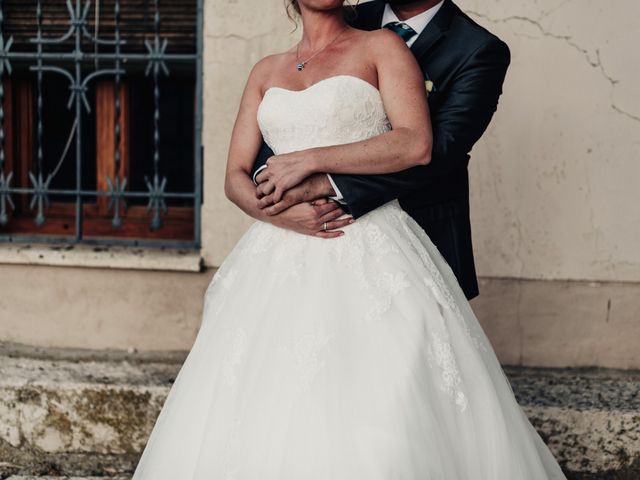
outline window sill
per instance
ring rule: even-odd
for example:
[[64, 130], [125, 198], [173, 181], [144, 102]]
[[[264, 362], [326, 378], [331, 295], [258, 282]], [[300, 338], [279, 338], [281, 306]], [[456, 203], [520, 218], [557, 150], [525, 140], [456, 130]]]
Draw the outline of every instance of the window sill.
[[57, 266], [120, 269], [198, 272], [203, 271], [203, 260], [199, 251], [184, 249], [127, 247], [113, 246], [96, 246], [67, 244], [51, 245], [9, 243], [0, 245], [0, 264]]

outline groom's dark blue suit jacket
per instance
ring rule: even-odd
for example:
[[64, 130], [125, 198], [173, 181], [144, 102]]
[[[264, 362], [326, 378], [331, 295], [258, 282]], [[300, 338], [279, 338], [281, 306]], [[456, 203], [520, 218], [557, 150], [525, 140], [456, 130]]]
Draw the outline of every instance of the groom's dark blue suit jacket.
[[[430, 80], [434, 86], [428, 98], [433, 128], [434, 142], [431, 164], [391, 174], [362, 175], [332, 174], [333, 179], [343, 195], [347, 210], [356, 218], [396, 198], [404, 209], [422, 226], [453, 270], [468, 299], [478, 296], [478, 285], [474, 263], [469, 212], [469, 191], [468, 170], [469, 152], [486, 129], [496, 109], [507, 69], [510, 62], [510, 51], [505, 43], [464, 14], [451, 0], [446, 1], [414, 43], [411, 48], [424, 74], [425, 81]], [[374, 1], [358, 6], [356, 14], [350, 21], [354, 27], [366, 30], [380, 29], [385, 2]], [[264, 144], [254, 165], [254, 172], [274, 153]]]

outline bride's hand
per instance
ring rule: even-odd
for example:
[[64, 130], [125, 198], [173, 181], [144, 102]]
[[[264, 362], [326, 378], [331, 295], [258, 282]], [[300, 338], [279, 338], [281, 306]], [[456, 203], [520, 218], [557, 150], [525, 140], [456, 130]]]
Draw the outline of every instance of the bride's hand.
[[274, 203], [280, 202], [285, 191], [298, 185], [309, 176], [314, 173], [309, 164], [304, 157], [294, 152], [292, 153], [273, 156], [268, 159], [266, 163], [267, 167], [265, 173], [267, 180], [261, 186], [261, 193], [264, 195], [269, 195], [273, 193], [273, 199]]
[[323, 199], [319, 199], [312, 202], [304, 202], [296, 204], [277, 214], [268, 217], [268, 221], [274, 225], [307, 235], [325, 238], [333, 238], [341, 236], [345, 233], [342, 228], [354, 222], [354, 218], [350, 215], [343, 217], [344, 212], [339, 204], [333, 200]]

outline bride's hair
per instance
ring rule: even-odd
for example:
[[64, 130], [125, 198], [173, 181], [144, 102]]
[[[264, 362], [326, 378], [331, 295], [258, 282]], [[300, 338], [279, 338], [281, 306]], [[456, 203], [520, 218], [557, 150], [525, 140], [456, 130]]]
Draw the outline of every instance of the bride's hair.
[[298, 15], [301, 13], [299, 5], [297, 0], [288, 0], [287, 5], [287, 13], [289, 17], [293, 20], [295, 20], [294, 19], [291, 13], [291, 9], [293, 8], [293, 9]]
[[[287, 15], [291, 21], [297, 24], [295, 17], [296, 15], [300, 15], [301, 11], [297, 0], [286, 0], [286, 9]], [[349, 0], [346, 0], [346, 2], [350, 8], [349, 14], [355, 16], [356, 12], [355, 7], [359, 2], [359, 0], [356, 0], [355, 5], [351, 4]], [[295, 13], [295, 15], [291, 12], [292, 9]]]

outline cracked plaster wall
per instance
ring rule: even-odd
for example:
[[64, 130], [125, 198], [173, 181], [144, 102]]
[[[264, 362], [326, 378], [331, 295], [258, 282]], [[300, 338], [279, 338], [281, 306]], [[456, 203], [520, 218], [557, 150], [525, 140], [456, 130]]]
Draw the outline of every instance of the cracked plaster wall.
[[640, 3], [632, 1], [545, 0], [541, 1], [460, 0], [459, 5], [477, 21], [504, 39], [512, 49], [512, 62], [499, 109], [489, 130], [474, 150], [471, 165], [474, 236], [480, 275], [551, 279], [640, 281], [640, 213], [638, 187], [640, 172], [638, 153], [640, 149], [640, 56], [636, 47], [640, 41]]
[[[640, 147], [640, 52], [640, 3], [633, 0], [599, 1], [579, 0], [458, 0], [458, 4], [480, 23], [509, 43], [513, 57], [498, 111], [484, 138], [475, 146], [471, 161], [473, 225], [479, 273], [484, 276], [613, 281], [640, 281], [640, 214], [638, 188], [640, 165], [637, 158]], [[205, 2], [205, 201], [203, 233], [205, 262], [217, 266], [251, 222], [223, 197], [223, 183], [228, 142], [241, 91], [252, 64], [267, 54], [285, 49], [299, 38], [286, 17], [280, 0], [215, 0]]]

